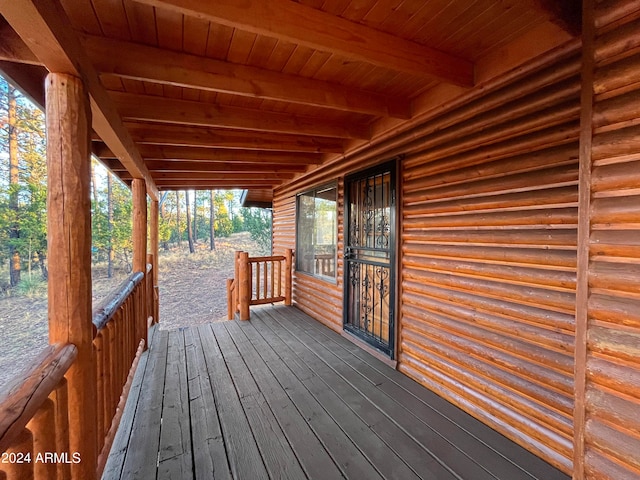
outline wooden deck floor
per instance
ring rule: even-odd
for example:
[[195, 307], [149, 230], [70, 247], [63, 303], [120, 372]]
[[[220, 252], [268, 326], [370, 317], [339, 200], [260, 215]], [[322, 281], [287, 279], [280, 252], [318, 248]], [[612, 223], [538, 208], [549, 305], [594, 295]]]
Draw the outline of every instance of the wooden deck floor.
[[250, 322], [231, 321], [171, 331], [154, 331], [150, 349], [143, 357], [103, 479], [233, 479], [244, 480], [275, 479], [428, 479], [511, 480], [536, 478], [541, 480], [568, 479], [565, 475], [479, 422], [292, 307], [256, 308]]

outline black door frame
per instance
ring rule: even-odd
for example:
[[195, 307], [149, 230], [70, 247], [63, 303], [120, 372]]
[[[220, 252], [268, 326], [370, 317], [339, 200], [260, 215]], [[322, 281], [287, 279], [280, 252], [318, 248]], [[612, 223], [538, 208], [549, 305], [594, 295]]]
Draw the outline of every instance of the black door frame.
[[[369, 345], [393, 359], [395, 355], [396, 330], [397, 266], [397, 236], [398, 225], [397, 221], [398, 187], [398, 172], [399, 156], [384, 163], [345, 176], [344, 185], [344, 221], [343, 282], [343, 329]], [[384, 345], [372, 338], [362, 334], [359, 330], [354, 328], [348, 323], [349, 309], [349, 247], [351, 233], [349, 223], [351, 216], [350, 183], [380, 174], [390, 172], [390, 205], [389, 222], [390, 228], [389, 241], [389, 320], [388, 345]]]

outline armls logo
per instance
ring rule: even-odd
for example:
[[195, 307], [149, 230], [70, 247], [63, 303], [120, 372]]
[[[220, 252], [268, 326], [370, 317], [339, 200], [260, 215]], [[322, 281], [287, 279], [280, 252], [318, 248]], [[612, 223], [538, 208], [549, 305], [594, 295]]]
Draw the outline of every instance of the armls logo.
[[81, 456], [79, 452], [75, 452], [71, 454], [67, 452], [58, 453], [56, 452], [41, 452], [36, 455], [35, 461], [36, 463], [55, 464], [77, 464], [81, 462]]

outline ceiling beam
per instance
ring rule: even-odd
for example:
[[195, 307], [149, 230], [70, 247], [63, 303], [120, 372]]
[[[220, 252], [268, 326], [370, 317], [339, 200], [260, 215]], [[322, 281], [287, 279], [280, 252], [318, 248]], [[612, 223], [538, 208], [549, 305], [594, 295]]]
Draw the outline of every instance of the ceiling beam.
[[267, 182], [259, 180], [237, 180], [233, 181], [227, 180], [191, 180], [187, 182], [181, 181], [170, 181], [158, 180], [158, 187], [162, 190], [191, 190], [198, 189], [202, 190], [217, 189], [272, 189], [276, 186], [283, 182]]
[[194, 180], [235, 180], [233, 181], [258, 180], [263, 182], [274, 183], [272, 182], [280, 183], [284, 180], [293, 179], [294, 173], [277, 173], [261, 174], [259, 178], [254, 174], [246, 172], [167, 172], [159, 171], [154, 173], [154, 178], [158, 181], [164, 180], [167, 181]]
[[565, 0], [561, 1], [555, 0], [528, 0], [532, 9], [536, 9], [546, 14], [550, 22], [557, 25], [573, 36], [580, 36], [582, 29], [582, 0]]
[[81, 78], [90, 96], [93, 128], [127, 168], [135, 178], [145, 179], [148, 193], [155, 199], [159, 198], [156, 186], [134, 144], [123, 124], [107, 92], [104, 88], [89, 58], [82, 48], [82, 44], [74, 32], [71, 24], [58, 0], [0, 0], [0, 12], [44, 66], [51, 72], [73, 75]]
[[296, 165], [287, 165], [267, 163], [262, 163], [258, 164], [252, 163], [206, 162], [174, 161], [166, 161], [152, 160], [145, 163], [154, 177], [156, 172], [234, 172], [238, 173], [243, 172], [250, 172], [254, 174], [271, 173], [299, 173], [306, 171], [306, 165], [302, 164]]
[[410, 100], [393, 98], [379, 94], [312, 79], [270, 71], [264, 69], [230, 63], [210, 58], [186, 54], [143, 45], [100, 37], [84, 35], [83, 44], [92, 59], [97, 70], [101, 72], [135, 80], [145, 81], [249, 97], [288, 102], [343, 111], [406, 119], [410, 118]]
[[44, 67], [36, 65], [14, 63], [0, 60], [0, 72], [7, 81], [19, 89], [23, 95], [24, 95], [41, 110], [44, 112], [45, 108], [45, 103], [44, 80], [48, 72]]
[[111, 96], [124, 120], [147, 121], [176, 124], [235, 129], [256, 131], [342, 138], [369, 139], [370, 130], [368, 125], [360, 125], [345, 121], [329, 121], [310, 117], [205, 103], [194, 101], [171, 99], [164, 97], [117, 92], [111, 92]]
[[[320, 154], [310, 153], [278, 152], [232, 149], [222, 149], [199, 147], [165, 146], [140, 144], [139, 149], [140, 153], [147, 163], [151, 160], [178, 161], [211, 162], [242, 163], [253, 163], [257, 164], [268, 163], [276, 163], [282, 165], [306, 165], [323, 163]], [[116, 158], [113, 154], [105, 145], [97, 146], [94, 152], [101, 158], [105, 159]]]
[[314, 49], [369, 63], [381, 67], [411, 74], [432, 76], [448, 83], [469, 87], [473, 85], [474, 68], [471, 62], [440, 51], [369, 27], [290, 0], [220, 0], [212, 1], [190, 0], [135, 0], [141, 3], [178, 12], [183, 14], [257, 34], [295, 43]]
[[262, 150], [277, 151], [320, 153], [344, 153], [344, 143], [342, 139], [279, 134], [260, 132], [251, 132], [187, 126], [167, 125], [132, 122], [124, 122], [126, 126], [134, 139], [138, 144], [146, 144], [203, 147], [214, 147], [222, 149]]
[[3, 41], [0, 41], [0, 60], [21, 63], [36, 65], [42, 65], [42, 63], [34, 54], [16, 32], [8, 23], [4, 17], [0, 16], [0, 37]]

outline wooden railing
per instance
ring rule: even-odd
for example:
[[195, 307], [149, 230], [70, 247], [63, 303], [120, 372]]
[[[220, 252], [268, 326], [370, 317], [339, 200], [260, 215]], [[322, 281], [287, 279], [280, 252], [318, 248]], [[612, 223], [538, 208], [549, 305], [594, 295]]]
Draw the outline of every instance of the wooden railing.
[[228, 318], [232, 320], [237, 313], [241, 320], [248, 320], [250, 316], [249, 310], [250, 306], [284, 301], [286, 305], [291, 305], [292, 285], [292, 249], [287, 249], [284, 256], [249, 257], [248, 252], [236, 252], [235, 263], [235, 278], [227, 280]]
[[93, 321], [95, 332], [93, 341], [97, 384], [97, 424], [98, 458], [98, 473], [103, 472], [124, 407], [139, 358], [146, 345], [148, 322], [148, 311], [154, 306], [148, 299], [153, 295], [146, 295], [145, 290], [149, 288], [148, 281], [152, 276], [149, 268], [146, 276], [141, 272], [134, 273], [126, 280], [94, 310]]
[[[77, 356], [76, 346], [69, 344], [63, 345], [57, 344], [48, 346], [33, 362], [31, 367], [14, 380], [0, 399], [0, 452], [3, 452], [0, 464], [0, 478], [13, 479], [66, 479], [70, 478], [70, 463], [82, 459], [75, 458], [69, 447], [69, 435], [67, 389], [67, 383], [64, 377]], [[55, 452], [60, 455], [56, 460], [47, 456]]]
[[67, 383], [65, 376], [77, 358], [77, 347], [71, 344], [47, 346], [26, 372], [19, 375], [0, 397], [0, 454], [5, 461], [0, 461], [0, 479], [72, 479], [72, 464], [82, 461], [78, 453], [70, 451], [69, 440], [73, 429], [83, 429], [82, 425], [72, 424], [70, 411], [80, 408], [95, 408], [97, 412], [96, 439], [86, 438], [86, 442], [95, 444], [98, 455], [96, 478], [101, 476], [116, 432], [139, 359], [146, 345], [147, 331], [157, 309], [156, 297], [148, 267], [147, 276], [138, 271], [130, 276], [93, 311], [93, 364], [96, 375], [96, 405], [69, 405], [67, 399]]

